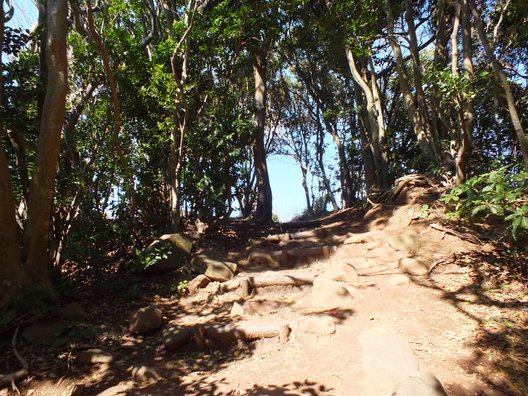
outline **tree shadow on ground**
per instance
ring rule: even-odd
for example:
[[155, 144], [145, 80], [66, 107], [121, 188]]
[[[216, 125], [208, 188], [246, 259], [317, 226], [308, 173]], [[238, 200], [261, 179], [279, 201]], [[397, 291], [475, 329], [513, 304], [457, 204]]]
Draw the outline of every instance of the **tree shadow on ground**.
[[[476, 374], [491, 387], [504, 394], [528, 394], [528, 321], [528, 303], [526, 299], [528, 280], [528, 257], [518, 257], [514, 267], [510, 257], [498, 249], [490, 253], [479, 251], [457, 254], [453, 255], [451, 263], [435, 267], [430, 277], [430, 282], [417, 282], [421, 285], [433, 288], [441, 294], [441, 298], [453, 305], [459, 312], [478, 323], [478, 329], [470, 343], [475, 352], [471, 358], [460, 363], [463, 368], [469, 372]], [[451, 274], [457, 275], [452, 279], [444, 278]]]

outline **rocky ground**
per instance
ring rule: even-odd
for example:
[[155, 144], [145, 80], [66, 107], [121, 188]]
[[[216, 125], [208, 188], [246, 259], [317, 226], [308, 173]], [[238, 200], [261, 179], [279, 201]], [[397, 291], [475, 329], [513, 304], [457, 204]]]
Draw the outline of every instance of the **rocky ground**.
[[[113, 274], [85, 269], [71, 272], [70, 279], [78, 292], [71, 297], [81, 305], [67, 305], [57, 314], [22, 327], [15, 344], [29, 367], [29, 376], [17, 382], [20, 393], [30, 395], [371, 395], [413, 395], [403, 382], [410, 381], [412, 387], [421, 386], [437, 377], [448, 395], [528, 395], [528, 357], [526, 259], [487, 238], [492, 234], [478, 233], [443, 223], [443, 208], [421, 188], [407, 191], [399, 201], [343, 211], [316, 221], [261, 228], [244, 222], [224, 223], [194, 241], [197, 260], [204, 269], [215, 267], [207, 278], [181, 273], [147, 278], [125, 273]], [[16, 371], [21, 363], [9, 352], [2, 360], [6, 372]], [[12, 331], [3, 331], [2, 349], [11, 351]], [[0, 393], [6, 395], [18, 392], [9, 384]]]

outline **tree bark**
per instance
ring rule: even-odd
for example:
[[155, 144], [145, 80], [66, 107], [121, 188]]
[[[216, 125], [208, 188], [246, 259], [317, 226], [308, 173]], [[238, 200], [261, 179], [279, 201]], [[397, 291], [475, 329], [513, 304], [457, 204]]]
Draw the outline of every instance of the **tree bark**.
[[272, 194], [266, 158], [266, 153], [264, 141], [267, 98], [267, 86], [266, 75], [267, 69], [266, 62], [267, 52], [271, 43], [271, 38], [267, 37], [262, 44], [260, 49], [253, 52], [253, 66], [255, 82], [255, 92], [254, 96], [255, 104], [254, 124], [255, 130], [255, 134], [253, 142], [253, 148], [254, 162], [257, 180], [258, 196], [255, 217], [258, 222], [268, 223], [272, 221]]
[[48, 84], [44, 101], [34, 171], [31, 183], [30, 194], [28, 205], [28, 217], [24, 234], [24, 241], [26, 273], [30, 283], [40, 286], [48, 290], [52, 289], [48, 271], [50, 257], [48, 248], [52, 200], [59, 152], [62, 126], [64, 122], [67, 87], [67, 56], [66, 52], [67, 20], [67, 0], [49, 0], [47, 4], [48, 14], [47, 20], [48, 26], [46, 57], [46, 62], [48, 66]]
[[524, 168], [528, 171], [528, 144], [524, 130], [516, 107], [515, 102], [508, 79], [503, 71], [500, 63], [496, 57], [486, 35], [482, 22], [480, 14], [476, 7], [474, 0], [469, 0], [472, 13], [474, 17], [474, 23], [479, 39], [482, 44], [487, 57], [488, 57], [503, 89], [506, 98], [508, 110], [510, 114], [511, 119], [523, 157]]
[[402, 92], [406, 106], [417, 140], [419, 146], [423, 154], [430, 159], [435, 159], [435, 157], [430, 137], [427, 132], [426, 126], [415, 104], [414, 98], [411, 92], [410, 87], [408, 74], [405, 68], [405, 65], [400, 46], [394, 35], [394, 17], [392, 11], [391, 5], [389, 0], [384, 0], [385, 8], [387, 16], [387, 21], [388, 41], [394, 55], [400, 88]]

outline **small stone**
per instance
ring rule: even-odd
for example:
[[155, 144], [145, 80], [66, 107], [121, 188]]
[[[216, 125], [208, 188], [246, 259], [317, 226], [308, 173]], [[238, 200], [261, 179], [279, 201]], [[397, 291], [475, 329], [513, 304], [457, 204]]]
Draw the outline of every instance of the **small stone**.
[[429, 271], [428, 266], [424, 263], [416, 259], [410, 258], [403, 258], [399, 260], [399, 264], [398, 266], [401, 271], [408, 274], [415, 276], [421, 276], [426, 275]]
[[145, 366], [138, 366], [132, 368], [131, 372], [133, 379], [139, 382], [150, 384], [155, 383], [162, 379], [155, 369]]
[[161, 338], [166, 350], [175, 350], [180, 348], [189, 342], [191, 338], [192, 334], [192, 329], [188, 327], [179, 327], [174, 325], [170, 325], [170, 326], [163, 330]]
[[335, 281], [348, 283], [355, 284], [358, 280], [358, 275], [356, 269], [351, 265], [347, 263], [337, 263], [332, 265], [322, 273], [321, 277]]
[[397, 275], [392, 275], [389, 279], [389, 284], [392, 286], [396, 286], [409, 285], [410, 281], [409, 277], [403, 274], [395, 274]]
[[233, 316], [241, 316], [245, 314], [243, 305], [237, 302], [234, 302], [232, 307], [230, 311], [230, 315]]
[[301, 333], [306, 333], [320, 335], [330, 335], [336, 332], [336, 328], [335, 321], [333, 317], [326, 315], [313, 315], [315, 316], [310, 316], [301, 320], [298, 325], [298, 331]]
[[418, 251], [421, 246], [421, 242], [420, 238], [416, 233], [412, 232], [407, 232], [401, 234], [390, 237], [388, 241], [389, 245], [396, 251], [400, 251], [412, 254]]
[[144, 334], [158, 329], [162, 326], [163, 322], [163, 315], [161, 310], [156, 307], [152, 306], [148, 306], [140, 309], [133, 314], [130, 321], [129, 330], [131, 333], [138, 334]]
[[446, 392], [439, 380], [435, 377], [433, 373], [428, 371], [419, 371], [412, 374], [398, 385], [392, 396], [447, 396]]
[[89, 349], [81, 352], [78, 359], [80, 363], [87, 364], [107, 364], [113, 361], [113, 355], [108, 352], [98, 348], [92, 348], [94, 349]]
[[197, 293], [198, 289], [204, 288], [210, 283], [210, 279], [206, 276], [202, 274], [198, 275], [194, 279], [189, 282], [187, 287], [189, 292], [191, 295]]

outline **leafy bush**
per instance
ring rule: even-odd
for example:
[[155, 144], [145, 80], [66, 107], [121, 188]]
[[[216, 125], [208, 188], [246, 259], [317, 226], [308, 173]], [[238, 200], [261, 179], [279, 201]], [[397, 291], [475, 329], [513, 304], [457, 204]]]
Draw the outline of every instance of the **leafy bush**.
[[173, 246], [171, 242], [166, 240], [162, 240], [157, 242], [149, 247], [141, 251], [141, 250], [136, 249], [136, 265], [140, 268], [145, 269], [155, 264], [160, 261], [168, 258], [172, 251]]
[[516, 240], [528, 234], [528, 173], [511, 166], [507, 166], [474, 177], [452, 189], [443, 199], [446, 204], [452, 208], [452, 212], [448, 214], [448, 218], [456, 218], [476, 220], [488, 220], [494, 218], [507, 225], [509, 235]]

